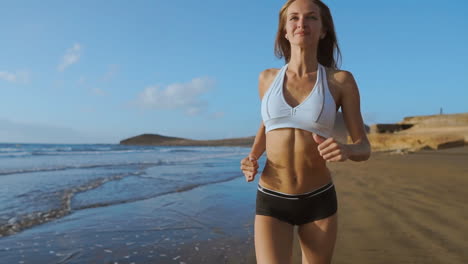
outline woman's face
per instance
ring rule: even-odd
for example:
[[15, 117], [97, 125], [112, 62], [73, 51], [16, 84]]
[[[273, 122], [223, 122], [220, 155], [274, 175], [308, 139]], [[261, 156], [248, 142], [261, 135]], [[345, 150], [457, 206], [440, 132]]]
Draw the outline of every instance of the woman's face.
[[313, 1], [307, 0], [297, 0], [289, 6], [286, 12], [286, 20], [285, 29], [286, 33], [285, 37], [290, 41], [291, 45], [308, 46], [312, 44], [314, 45], [318, 45], [319, 40], [325, 36], [320, 15], [320, 9]]

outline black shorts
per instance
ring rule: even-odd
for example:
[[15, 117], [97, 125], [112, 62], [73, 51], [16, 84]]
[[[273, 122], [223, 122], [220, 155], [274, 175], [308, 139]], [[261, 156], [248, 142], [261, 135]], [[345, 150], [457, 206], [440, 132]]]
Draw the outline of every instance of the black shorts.
[[286, 194], [265, 188], [259, 184], [258, 187], [256, 201], [256, 214], [270, 216], [291, 224], [292, 225], [300, 225], [317, 220], [329, 217], [337, 212], [337, 198], [335, 188], [333, 182], [329, 183], [309, 192], [301, 194]]

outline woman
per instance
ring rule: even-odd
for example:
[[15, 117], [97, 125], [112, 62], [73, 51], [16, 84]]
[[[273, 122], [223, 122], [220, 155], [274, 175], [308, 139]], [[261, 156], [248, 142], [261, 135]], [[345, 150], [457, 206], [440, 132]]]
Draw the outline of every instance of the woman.
[[[255, 222], [255, 244], [257, 263], [292, 263], [293, 228], [297, 224], [302, 254], [302, 263], [331, 263], [337, 232], [337, 198], [330, 171], [325, 162], [344, 161], [348, 159], [355, 161], [364, 161], [370, 157], [370, 145], [366, 135], [360, 109], [360, 98], [358, 88], [351, 73], [337, 69], [334, 53], [339, 57], [339, 52], [332, 18], [328, 7], [319, 0], [288, 0], [280, 11], [279, 24], [275, 46], [275, 55], [285, 58], [286, 64], [280, 69], [267, 69], [259, 75], [259, 92], [261, 100], [262, 121], [249, 155], [241, 161], [241, 168], [248, 182], [253, 181], [258, 169], [257, 159], [266, 151], [267, 160], [258, 185]], [[343, 117], [352, 140], [353, 144], [344, 144], [331, 137], [336, 113], [341, 106]]]

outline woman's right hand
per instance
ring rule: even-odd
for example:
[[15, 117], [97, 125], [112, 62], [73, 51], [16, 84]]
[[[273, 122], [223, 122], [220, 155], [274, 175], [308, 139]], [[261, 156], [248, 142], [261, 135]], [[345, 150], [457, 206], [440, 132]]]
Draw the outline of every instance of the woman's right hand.
[[240, 167], [245, 177], [247, 182], [249, 182], [253, 181], [258, 171], [258, 165], [257, 158], [252, 154], [248, 154], [250, 155], [241, 160], [241, 165]]

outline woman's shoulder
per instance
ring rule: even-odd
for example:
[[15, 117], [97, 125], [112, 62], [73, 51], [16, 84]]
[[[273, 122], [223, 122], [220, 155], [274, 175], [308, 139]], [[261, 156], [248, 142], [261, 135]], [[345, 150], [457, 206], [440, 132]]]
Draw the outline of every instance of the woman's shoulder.
[[353, 75], [350, 71], [339, 69], [330, 68], [326, 67], [327, 77], [328, 80], [333, 82], [341, 86], [342, 85], [349, 85], [350, 83], [354, 83], [354, 79]]
[[281, 69], [275, 68], [270, 68], [262, 71], [259, 75], [259, 89], [260, 97], [262, 98], [264, 94], [268, 89], [276, 76], [280, 70]]
[[344, 98], [359, 97], [359, 90], [356, 82], [353, 75], [350, 71], [338, 69], [326, 68], [328, 84], [334, 92], [340, 105], [341, 105]]
[[279, 68], [268, 68], [270, 69], [266, 69], [261, 72], [260, 71], [259, 79], [264, 81], [275, 77], [280, 70]]

